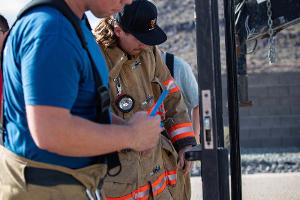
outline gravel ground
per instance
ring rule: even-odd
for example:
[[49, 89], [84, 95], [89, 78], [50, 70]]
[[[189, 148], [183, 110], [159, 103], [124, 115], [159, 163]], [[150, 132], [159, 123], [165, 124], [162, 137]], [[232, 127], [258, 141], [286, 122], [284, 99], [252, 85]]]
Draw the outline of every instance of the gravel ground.
[[241, 164], [242, 172], [243, 174], [266, 173], [277, 173], [296, 172], [300, 172], [300, 149], [274, 149], [252, 150], [248, 150], [242, 150], [241, 160], [242, 160]]
[[[270, 173], [279, 173], [296, 172], [300, 172], [300, 148], [292, 148], [288, 149], [241, 149], [241, 170], [242, 174]], [[198, 161], [194, 166], [192, 172], [192, 176], [200, 176], [201, 165]]]

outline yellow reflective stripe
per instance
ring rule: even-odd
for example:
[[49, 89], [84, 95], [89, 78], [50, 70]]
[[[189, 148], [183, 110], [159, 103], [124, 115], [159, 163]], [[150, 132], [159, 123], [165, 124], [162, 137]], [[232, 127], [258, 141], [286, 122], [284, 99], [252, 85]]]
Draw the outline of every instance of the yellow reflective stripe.
[[178, 179], [177, 178], [176, 174], [174, 175], [168, 175], [168, 179], [171, 181]]
[[134, 195], [134, 199], [139, 199], [144, 198], [149, 195], [149, 191], [150, 193], [149, 189], [143, 192], [140, 192]]
[[192, 132], [193, 132], [193, 128], [191, 127], [184, 127], [176, 129], [175, 130], [170, 132], [169, 134], [171, 138], [172, 138], [183, 133]]
[[156, 193], [157, 191], [162, 189], [163, 188], [164, 190], [165, 186], [167, 177], [163, 177], [163, 178], [158, 185], [157, 185], [152, 188], [153, 193]]
[[[175, 170], [173, 171], [166, 171], [164, 172], [151, 184], [152, 188], [153, 195], [155, 196], [162, 192], [166, 187], [166, 185], [172, 185], [176, 184], [176, 172]], [[114, 197], [116, 198], [111, 197], [107, 197], [106, 200], [147, 200], [149, 196], [150, 192], [150, 185], [146, 184], [148, 185], [145, 185], [132, 192], [132, 193], [122, 197]]]
[[175, 83], [174, 79], [170, 79], [166, 81], [163, 83], [163, 84], [169, 92], [170, 94], [173, 93], [178, 92], [180, 90], [176, 83]]
[[[162, 192], [166, 187], [168, 185], [172, 185], [176, 184], [176, 171], [165, 171], [165, 172], [161, 174], [161, 175], [156, 181], [152, 183], [152, 187], [153, 195], [155, 196]], [[172, 180], [168, 179], [170, 178], [174, 180]], [[171, 175], [168, 175], [169, 174]]]

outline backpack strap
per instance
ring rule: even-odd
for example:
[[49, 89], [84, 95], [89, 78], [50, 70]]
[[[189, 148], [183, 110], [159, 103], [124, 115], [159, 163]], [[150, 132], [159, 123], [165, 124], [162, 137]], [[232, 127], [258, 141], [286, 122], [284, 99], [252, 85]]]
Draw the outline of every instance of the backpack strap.
[[0, 109], [1, 107], [0, 116], [0, 145], [4, 145], [4, 135], [3, 120], [4, 111], [2, 110], [4, 109], [3, 104], [3, 95], [4, 91], [3, 84], [3, 80], [2, 65], [2, 61], [0, 65], [1, 67], [1, 74], [0, 76], [2, 76], [2, 95], [0, 97]]
[[172, 54], [168, 52], [166, 52], [166, 64], [169, 69], [170, 73], [171, 73], [172, 77], [174, 77], [174, 54]]
[[[97, 89], [96, 101], [97, 105], [96, 104], [97, 113], [95, 121], [99, 123], [106, 123], [106, 124], [110, 122], [109, 112], [110, 102], [110, 98], [109, 93], [107, 87], [104, 86], [95, 63], [93, 59], [90, 51], [88, 47], [82, 31], [80, 26], [73, 12], [65, 2], [64, 0], [32, 0], [22, 9], [18, 15], [17, 19], [13, 26], [14, 26], [19, 19], [27, 13], [33, 9], [42, 6], [48, 6], [56, 9], [59, 11], [67, 18], [74, 28], [81, 42], [83, 48], [87, 51], [92, 67], [93, 74]], [[99, 160], [106, 162], [108, 166], [108, 170], [113, 169], [111, 168], [119, 167], [118, 174], [121, 170], [121, 165], [117, 152], [113, 153], [102, 156], [99, 157]], [[87, 25], [91, 30], [91, 27], [88, 21], [86, 16], [84, 16]], [[2, 134], [1, 140], [4, 139]], [[2, 116], [3, 114], [3, 108], [2, 110]], [[3, 133], [3, 128], [1, 132]], [[105, 157], [105, 159], [102, 158]]]

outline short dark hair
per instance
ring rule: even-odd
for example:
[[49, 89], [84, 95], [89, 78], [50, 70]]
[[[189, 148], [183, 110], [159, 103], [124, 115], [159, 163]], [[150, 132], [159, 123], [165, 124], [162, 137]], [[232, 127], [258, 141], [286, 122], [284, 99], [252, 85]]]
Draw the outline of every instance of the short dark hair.
[[7, 21], [5, 17], [4, 16], [0, 14], [0, 29], [5, 32], [9, 30], [9, 26]]

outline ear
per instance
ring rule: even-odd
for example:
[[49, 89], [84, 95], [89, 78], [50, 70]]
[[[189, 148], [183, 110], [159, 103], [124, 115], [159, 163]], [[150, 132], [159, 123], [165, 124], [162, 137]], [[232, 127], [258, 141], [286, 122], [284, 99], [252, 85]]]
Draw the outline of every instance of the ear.
[[121, 27], [117, 26], [114, 27], [114, 32], [117, 37], [120, 37], [122, 35], [123, 31]]
[[8, 32], [7, 30], [4, 34], [4, 37], [5, 39], [8, 34]]

